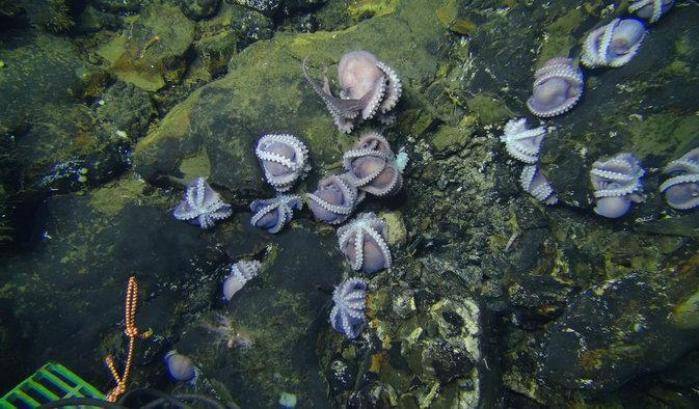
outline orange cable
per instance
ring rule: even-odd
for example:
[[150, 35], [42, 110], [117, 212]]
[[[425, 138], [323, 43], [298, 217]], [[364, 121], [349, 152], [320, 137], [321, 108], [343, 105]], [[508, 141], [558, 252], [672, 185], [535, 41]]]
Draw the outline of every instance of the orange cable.
[[133, 363], [133, 358], [136, 338], [140, 335], [135, 322], [135, 316], [138, 299], [138, 285], [134, 276], [129, 278], [125, 301], [125, 328], [124, 333], [129, 339], [126, 364], [122, 375], [119, 374], [114, 358], [111, 354], [104, 359], [117, 384], [107, 395], [107, 400], [114, 403], [126, 390], [126, 386], [129, 379]]

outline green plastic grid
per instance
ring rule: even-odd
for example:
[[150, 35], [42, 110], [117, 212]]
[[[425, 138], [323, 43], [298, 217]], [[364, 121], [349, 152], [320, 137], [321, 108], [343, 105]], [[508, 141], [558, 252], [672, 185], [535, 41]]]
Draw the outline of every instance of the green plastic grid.
[[62, 365], [54, 362], [49, 362], [5, 395], [0, 400], [0, 409], [22, 409], [37, 408], [43, 404], [62, 399], [74, 397], [88, 397], [100, 399], [105, 399], [103, 394], [93, 386]]

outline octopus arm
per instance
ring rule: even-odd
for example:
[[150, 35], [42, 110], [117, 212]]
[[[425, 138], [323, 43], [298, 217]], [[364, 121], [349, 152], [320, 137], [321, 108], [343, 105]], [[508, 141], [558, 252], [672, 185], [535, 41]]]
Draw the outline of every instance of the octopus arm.
[[359, 100], [351, 99], [341, 99], [336, 97], [329, 92], [329, 84], [327, 82], [321, 86], [320, 82], [310, 77], [307, 68], [305, 59], [302, 66], [305, 79], [313, 89], [323, 100], [331, 114], [337, 119], [351, 119], [355, 118], [366, 104], [363, 98]]

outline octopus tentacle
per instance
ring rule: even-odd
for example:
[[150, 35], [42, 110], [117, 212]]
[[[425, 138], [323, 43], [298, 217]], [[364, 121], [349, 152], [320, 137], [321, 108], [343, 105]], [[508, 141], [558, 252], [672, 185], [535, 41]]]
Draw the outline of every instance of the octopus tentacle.
[[323, 85], [322, 85], [316, 80], [310, 77], [306, 64], [307, 59], [304, 59], [302, 66], [305, 79], [310, 84], [312, 88], [321, 98], [330, 112], [336, 120], [344, 120], [356, 118], [364, 107], [365, 101], [352, 99], [340, 99], [331, 94], [329, 87], [329, 83], [326, 78]]
[[386, 77], [379, 77], [376, 81], [371, 91], [370, 91], [361, 99], [365, 104], [362, 109], [362, 119], [366, 120], [373, 117], [376, 113], [380, 106], [382, 100], [383, 100], [387, 85], [386, 84]]
[[381, 105], [381, 112], [386, 113], [395, 107], [402, 93], [402, 84], [396, 72], [391, 67], [380, 61], [377, 64], [378, 68], [382, 70], [387, 77], [388, 83], [385, 99]]

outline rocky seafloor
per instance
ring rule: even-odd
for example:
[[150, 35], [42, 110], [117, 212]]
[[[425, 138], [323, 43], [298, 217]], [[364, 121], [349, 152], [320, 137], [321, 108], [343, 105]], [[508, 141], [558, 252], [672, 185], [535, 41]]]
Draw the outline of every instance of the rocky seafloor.
[[[102, 358], [111, 353], [122, 363], [128, 340], [123, 332], [123, 300], [127, 278], [134, 274], [141, 284], [137, 326], [150, 336], [138, 341], [131, 386], [202, 393], [249, 409], [276, 407], [281, 393], [295, 394], [299, 408], [698, 408], [699, 400], [699, 212], [670, 209], [658, 191], [665, 164], [699, 145], [699, 6], [693, 1], [680, 1], [650, 29], [637, 56], [622, 68], [586, 70], [584, 97], [571, 112], [540, 122], [552, 129], [543, 144], [540, 168], [557, 192], [559, 203], [549, 207], [523, 192], [518, 181], [522, 166], [510, 158], [499, 138], [508, 119], [528, 116], [530, 124], [540, 123], [526, 108], [535, 69], [554, 56], [579, 57], [586, 33], [626, 12], [629, 1], [327, 0], [28, 0], [22, 3], [0, 0], [0, 391], [6, 391], [49, 360], [61, 362], [105, 392], [114, 385]], [[266, 133], [294, 133], [309, 146], [312, 170], [296, 190], [310, 193], [320, 178], [341, 168], [342, 155], [363, 129], [380, 129], [396, 150], [403, 146], [410, 159], [400, 196], [385, 200], [365, 200], [357, 211], [374, 211], [388, 222], [393, 267], [369, 276], [368, 324], [359, 338], [348, 341], [328, 323], [333, 287], [353, 273], [337, 247], [335, 229], [316, 222], [306, 210], [276, 236], [250, 226], [249, 202], [272, 196], [253, 151], [257, 138]], [[364, 48], [395, 69], [404, 87], [392, 126], [370, 121], [348, 136], [338, 131], [320, 98], [304, 80], [300, 64], [307, 58], [314, 74], [328, 66], [331, 80], [343, 53]], [[632, 151], [644, 166], [644, 200], [621, 219], [605, 219], [595, 214], [588, 172], [595, 159]], [[234, 215], [206, 231], [171, 217], [187, 181], [203, 175], [234, 208]], [[262, 262], [262, 271], [226, 304], [221, 299], [221, 283], [231, 262], [250, 257]], [[172, 348], [192, 358], [200, 373], [194, 385], [173, 383], [167, 376], [162, 357]], [[227, 331], [211, 331], [224, 320]]]

